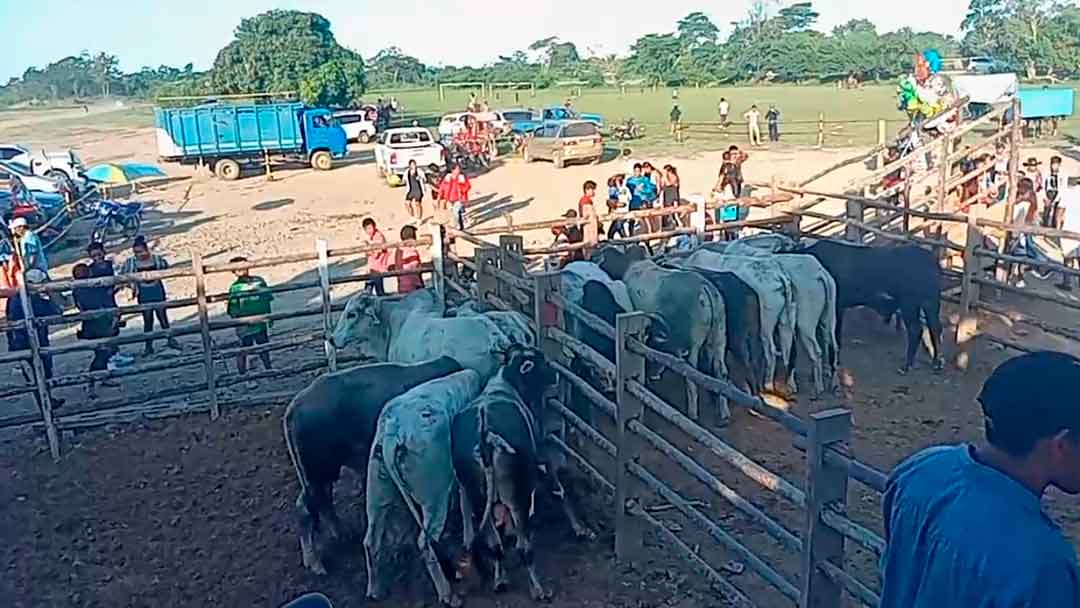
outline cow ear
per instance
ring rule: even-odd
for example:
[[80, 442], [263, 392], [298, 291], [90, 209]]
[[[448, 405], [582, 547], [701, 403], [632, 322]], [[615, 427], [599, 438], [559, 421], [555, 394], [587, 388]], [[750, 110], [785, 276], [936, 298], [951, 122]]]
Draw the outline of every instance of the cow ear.
[[523, 361], [519, 367], [519, 373], [522, 375], [526, 375], [535, 368], [535, 364], [532, 360], [526, 359], [528, 360]]

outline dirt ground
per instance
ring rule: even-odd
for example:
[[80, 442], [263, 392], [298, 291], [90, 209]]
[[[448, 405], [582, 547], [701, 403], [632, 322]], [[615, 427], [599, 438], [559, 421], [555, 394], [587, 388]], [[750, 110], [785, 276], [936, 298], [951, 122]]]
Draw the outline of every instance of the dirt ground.
[[[60, 464], [52, 463], [40, 431], [7, 434], [0, 442], [0, 497], [5, 525], [0, 526], [0, 593], [14, 608], [64, 606], [275, 606], [307, 590], [322, 590], [343, 607], [363, 605], [364, 554], [357, 538], [335, 547], [328, 577], [316, 578], [301, 568], [293, 508], [297, 487], [280, 432], [281, 404], [229, 410], [220, 422], [202, 415], [79, 432], [65, 438], [66, 455]], [[166, 169], [178, 179], [141, 195], [151, 206], [147, 230], [160, 254], [183, 261], [196, 249], [212, 263], [237, 255], [266, 256], [312, 249], [315, 238], [328, 238], [332, 247], [358, 243], [362, 217], [374, 216], [391, 240], [404, 220], [403, 193], [376, 179], [368, 147], [357, 146], [346, 165], [326, 174], [303, 169], [280, 170], [271, 183], [256, 175], [229, 185], [172, 165]], [[895, 373], [903, 353], [904, 338], [874, 316], [856, 312], [849, 316], [842, 360], [847, 384], [841, 393], [814, 402], [805, 394], [789, 405], [797, 413], [833, 405], [850, 407], [854, 414], [854, 454], [884, 470], [917, 449], [935, 443], [975, 440], [981, 436], [981, 416], [973, 398], [992, 367], [1012, 354], [981, 340], [971, 372], [931, 373], [925, 360], [906, 377]], [[584, 503], [582, 511], [602, 536], [592, 545], [572, 541], [568, 526], [558, 517], [545, 524], [538, 551], [541, 569], [556, 592], [554, 607], [722, 606], [721, 597], [669, 556], [667, 539], [647, 535], [648, 558], [633, 571], [613, 564], [611, 498], [576, 475], [572, 485]], [[584, 179], [604, 180], [623, 166], [613, 162], [558, 171], [549, 165], [508, 160], [474, 181], [473, 225], [551, 219], [576, 203]], [[691, 498], [704, 500], [710, 517], [793, 579], [798, 570], [798, 556], [786, 556], [765, 533], [672, 464], [651, 451], [642, 462]], [[804, 460], [788, 433], [772, 423], [740, 412], [718, 435], [765, 466], [803, 486]], [[148, 129], [85, 128], [68, 136], [89, 163], [112, 160], [154, 161], [153, 133]], [[786, 149], [753, 152], [744, 170], [750, 179], [796, 181], [857, 152], [852, 150], [813, 151]], [[793, 531], [802, 527], [802, 514], [756, 486], [679, 433], [658, 423], [664, 435]], [[719, 151], [688, 158], [652, 158], [654, 164], [675, 163], [682, 174], [683, 195], [709, 190], [719, 160]], [[733, 558], [670, 510], [657, 514], [716, 568]], [[427, 575], [418, 567], [406, 573], [387, 606], [427, 606], [434, 602]], [[984, 317], [984, 325], [1016, 341], [1055, 349], [1075, 347], [1007, 318]], [[176, 370], [101, 391], [105, 399], [156, 392], [191, 375]], [[524, 574], [515, 568], [512, 592], [500, 597], [481, 590], [468, 595], [468, 606], [491, 608], [528, 603]], [[853, 483], [849, 499], [852, 516], [879, 530], [879, 502], [873, 493]], [[337, 490], [344, 520], [359, 529], [362, 515], [362, 490], [348, 474]], [[730, 578], [761, 606], [791, 606], [748, 571]], [[1037, 306], [1007, 297], [996, 304], [1068, 327], [1076, 319], [1053, 306]], [[1080, 507], [1056, 494], [1049, 496], [1048, 507], [1074, 539], [1080, 539]], [[311, 267], [288, 265], [259, 271], [271, 284], [315, 278]], [[875, 581], [871, 556], [849, 542], [850, 563], [866, 580]], [[259, 382], [257, 392], [299, 390], [313, 375]], [[864, 170], [856, 165], [814, 184], [822, 190], [838, 189]], [[60, 357], [58, 374], [84, 370], [89, 355]], [[314, 330], [311, 321], [276, 324], [274, 337]], [[278, 307], [317, 304], [315, 291], [282, 297]], [[282, 353], [291, 364], [319, 358], [322, 353], [311, 347]], [[60, 275], [79, 257], [77, 247], [55, 255]], [[336, 262], [331, 274], [355, 273], [364, 260]], [[175, 296], [193, 295], [193, 285], [180, 281], [168, 285]], [[230, 277], [213, 276], [209, 291], [223, 291]], [[64, 393], [75, 408], [87, 397], [71, 388]], [[3, 413], [30, 407], [27, 401], [8, 400]], [[529, 234], [531, 244], [549, 244], [550, 234]], [[175, 313], [174, 322], [191, 320], [194, 310]], [[74, 339], [68, 330], [53, 337], [58, 344]], [[117, 243], [114, 256], [127, 256]], [[1050, 149], [1030, 153], [1048, 157]], [[662, 507], [651, 495], [647, 504]]]

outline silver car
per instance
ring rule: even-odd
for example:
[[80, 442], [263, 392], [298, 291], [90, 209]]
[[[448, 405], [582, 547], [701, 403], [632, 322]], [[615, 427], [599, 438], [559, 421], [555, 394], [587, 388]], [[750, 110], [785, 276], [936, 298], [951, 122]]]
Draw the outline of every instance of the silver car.
[[557, 168], [563, 168], [567, 162], [578, 161], [598, 163], [603, 155], [603, 139], [597, 126], [591, 122], [579, 120], [572, 121], [549, 121], [536, 129], [526, 138], [523, 155], [526, 163], [538, 159], [551, 160]]

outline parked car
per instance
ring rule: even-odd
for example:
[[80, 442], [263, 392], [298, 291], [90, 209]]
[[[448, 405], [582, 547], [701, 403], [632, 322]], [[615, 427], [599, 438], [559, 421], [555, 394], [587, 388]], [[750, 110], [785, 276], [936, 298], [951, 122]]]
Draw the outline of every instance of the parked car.
[[73, 180], [78, 181], [82, 180], [85, 167], [83, 163], [76, 153], [70, 149], [64, 152], [50, 152], [45, 150], [35, 153], [26, 147], [14, 144], [0, 144], [0, 160], [16, 162], [32, 169], [33, 174], [57, 178], [63, 175]]
[[590, 122], [603, 130], [604, 124], [602, 115], [579, 113], [562, 106], [553, 106], [540, 111], [519, 109], [505, 111], [504, 115], [509, 114], [515, 118], [509, 119], [511, 132], [523, 134], [534, 132], [537, 128], [550, 121], [570, 121], [574, 120]]
[[376, 169], [379, 176], [397, 176], [403, 178], [410, 160], [415, 160], [420, 167], [435, 165], [441, 168], [446, 166], [446, 151], [442, 144], [435, 140], [428, 129], [420, 127], [392, 128], [378, 135], [374, 151]]
[[1006, 72], [1010, 71], [1009, 66], [1003, 62], [988, 56], [971, 57], [966, 67], [968, 72], [976, 74], [993, 74]]
[[598, 126], [590, 121], [578, 120], [574, 121], [548, 121], [533, 131], [524, 141], [523, 156], [526, 163], [538, 159], [551, 160], [558, 169], [564, 167], [566, 163], [572, 161], [599, 162], [603, 153], [603, 140]]
[[374, 139], [376, 135], [376, 129], [375, 122], [369, 119], [367, 109], [360, 109], [358, 110], [346, 110], [334, 112], [333, 115], [344, 130], [348, 141], [356, 141], [365, 144]]
[[9, 191], [12, 177], [17, 177], [28, 190], [56, 194], [60, 192], [61, 185], [59, 179], [34, 174], [28, 166], [10, 160], [8, 161], [0, 161], [0, 190]]
[[501, 111], [492, 111], [488, 112], [460, 112], [448, 114], [442, 117], [438, 126], [439, 139], [446, 140], [450, 139], [465, 128], [465, 116], [474, 116], [477, 120], [490, 124], [497, 134], [505, 134], [510, 132], [510, 125]]

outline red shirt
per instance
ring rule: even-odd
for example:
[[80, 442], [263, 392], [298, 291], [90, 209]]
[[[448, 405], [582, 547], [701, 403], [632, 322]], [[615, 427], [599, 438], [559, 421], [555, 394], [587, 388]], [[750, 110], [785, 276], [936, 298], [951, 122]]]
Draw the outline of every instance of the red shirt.
[[439, 188], [439, 196], [441, 200], [452, 202], [467, 202], [471, 184], [467, 176], [462, 173], [457, 176], [456, 180], [452, 174], [445, 175]]
[[[395, 252], [395, 261], [394, 265], [396, 270], [407, 270], [419, 268], [421, 264], [421, 260], [419, 252], [414, 248], [398, 248]], [[414, 274], [401, 275], [397, 277], [398, 293], [407, 293], [424, 287], [422, 275], [418, 272]]]
[[578, 212], [580, 218], [586, 218], [585, 210], [585, 206], [593, 206], [594, 204], [593, 196], [583, 195], [578, 203]]
[[[383, 249], [380, 251], [369, 253], [367, 263], [369, 272], [384, 272], [389, 270], [390, 260], [389, 250]], [[386, 243], [385, 237], [380, 231], [376, 230], [369, 238], [369, 242], [373, 244], [382, 244]]]

